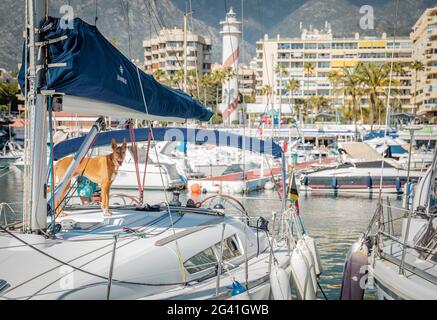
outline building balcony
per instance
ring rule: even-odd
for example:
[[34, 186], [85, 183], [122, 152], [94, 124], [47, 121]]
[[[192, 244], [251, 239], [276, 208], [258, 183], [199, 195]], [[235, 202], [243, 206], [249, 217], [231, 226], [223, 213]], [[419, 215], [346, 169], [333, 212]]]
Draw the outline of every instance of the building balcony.
[[426, 68], [425, 66], [425, 71], [428, 73], [437, 73], [437, 66], [427, 66]]
[[425, 114], [429, 112], [437, 112], [437, 104], [424, 104], [426, 105], [421, 105], [419, 108], [419, 114]]
[[427, 49], [437, 49], [437, 41], [431, 41], [427, 43], [426, 48]]

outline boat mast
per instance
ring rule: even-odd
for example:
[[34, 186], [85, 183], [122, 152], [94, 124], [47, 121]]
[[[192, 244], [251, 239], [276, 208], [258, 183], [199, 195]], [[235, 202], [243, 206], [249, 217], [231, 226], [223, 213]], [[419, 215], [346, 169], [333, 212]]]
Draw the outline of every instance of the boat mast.
[[25, 183], [23, 199], [23, 232], [38, 233], [47, 228], [47, 211], [46, 188], [47, 166], [47, 97], [42, 95], [39, 89], [44, 83], [45, 79], [44, 75], [46, 62], [46, 57], [45, 50], [37, 50], [36, 44], [42, 40], [39, 31], [42, 22], [47, 18], [48, 12], [48, 0], [27, 0], [26, 24], [28, 29], [27, 50], [29, 63], [28, 63], [26, 72], [28, 81], [26, 96], [26, 109], [28, 110], [26, 122], [27, 127], [25, 141], [26, 145], [25, 156]]
[[188, 48], [187, 44], [188, 18], [188, 13], [184, 13], [183, 18], [183, 51], [184, 49], [183, 60], [184, 73], [183, 86], [184, 92], [188, 93], [187, 92], [187, 46]]

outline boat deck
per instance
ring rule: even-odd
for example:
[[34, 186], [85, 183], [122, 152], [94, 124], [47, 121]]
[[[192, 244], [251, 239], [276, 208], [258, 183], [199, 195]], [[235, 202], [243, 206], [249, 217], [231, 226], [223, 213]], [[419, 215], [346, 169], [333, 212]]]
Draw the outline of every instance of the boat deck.
[[398, 243], [393, 243], [383, 248], [383, 258], [378, 258], [375, 262], [374, 268], [369, 268], [374, 278], [376, 286], [378, 287], [392, 298], [396, 299], [413, 300], [437, 300], [437, 264], [431, 261], [420, 259], [417, 251], [413, 249], [408, 249], [405, 258], [405, 269], [404, 274], [399, 274], [399, 265], [402, 258], [402, 246]]
[[85, 236], [94, 235], [98, 236], [138, 234], [146, 238], [155, 237], [169, 233], [169, 229], [174, 227], [176, 232], [185, 231], [196, 220], [195, 225], [206, 225], [215, 224], [218, 220], [222, 221], [224, 218], [211, 214], [207, 214], [208, 210], [198, 209], [198, 212], [190, 210], [190, 223], [183, 219], [186, 208], [175, 208], [170, 215], [167, 211], [141, 211], [117, 209], [111, 210], [112, 216], [108, 217], [104, 217], [101, 209], [94, 209], [75, 211], [66, 211], [64, 217], [58, 218], [56, 222], [61, 224], [63, 228], [60, 234], [64, 239], [79, 239]]

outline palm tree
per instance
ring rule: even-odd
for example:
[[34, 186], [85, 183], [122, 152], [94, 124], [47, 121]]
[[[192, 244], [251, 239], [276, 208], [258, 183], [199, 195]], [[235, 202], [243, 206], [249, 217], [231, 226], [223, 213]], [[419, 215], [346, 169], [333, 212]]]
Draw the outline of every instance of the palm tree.
[[332, 75], [332, 81], [339, 85], [339, 89], [334, 90], [341, 91], [344, 97], [350, 96], [352, 100], [352, 110], [353, 120], [355, 128], [355, 132], [357, 133], [357, 119], [359, 103], [359, 99], [363, 94], [362, 80], [359, 73], [359, 69], [357, 66], [353, 68], [348, 68], [346, 67], [342, 68], [341, 72], [337, 72], [337, 75]]
[[223, 70], [225, 79], [225, 81], [228, 81], [235, 78], [236, 76], [236, 75], [233, 69], [231, 68], [233, 67], [228, 67]]
[[[341, 84], [342, 80], [342, 75], [341, 71], [337, 70], [331, 70], [328, 75], [328, 79], [332, 86], [332, 95], [338, 92], [337, 88], [340, 82]], [[335, 103], [334, 98], [333, 99], [333, 105], [335, 105]]]
[[279, 74], [279, 79], [280, 83], [279, 90], [278, 94], [280, 102], [279, 105], [279, 125], [281, 125], [282, 121], [282, 93], [283, 87], [282, 80], [285, 74], [286, 75], [287, 74], [287, 70], [283, 64], [279, 63], [278, 63], [275, 68], [275, 72], [278, 76]]
[[[298, 80], [294, 78], [287, 80], [287, 82], [285, 88], [288, 93], [289, 91], [289, 100], [290, 110], [294, 110], [293, 109], [291, 102], [293, 100], [294, 102], [294, 93], [300, 89], [300, 84]], [[298, 112], [295, 112], [295, 115], [298, 116]]]
[[187, 71], [187, 82], [188, 82], [187, 86], [187, 90], [191, 95], [195, 95], [194, 92], [195, 91], [197, 92], [196, 96], [198, 96], [200, 95], [199, 88], [199, 80], [197, 68], [195, 68]]
[[[224, 83], [228, 83], [229, 86], [228, 80], [229, 81], [235, 78], [237, 76], [232, 68], [233, 67], [228, 67], [222, 70], [223, 76], [223, 80], [221, 84], [220, 85]], [[228, 87], [228, 91], [229, 90], [231, 89]], [[238, 92], [237, 93], [238, 95]]]
[[319, 95], [315, 95], [310, 98], [309, 101], [312, 107], [312, 112], [315, 117], [323, 107], [325, 107], [329, 105], [329, 101], [328, 100], [325, 96]]
[[166, 78], [166, 74], [164, 70], [160, 69], [156, 69], [153, 73], [153, 77], [159, 82], [163, 82]]
[[415, 75], [414, 92], [414, 111], [413, 113], [415, 117], [417, 110], [417, 85], [418, 75], [419, 71], [423, 71], [425, 68], [423, 63], [419, 61], [415, 60], [417, 61], [412, 62], [410, 66], [411, 69], [415, 71]]
[[220, 69], [215, 69], [210, 76], [211, 80], [210, 80], [212, 84], [216, 87], [216, 111], [217, 109], [219, 104], [219, 100], [220, 88], [225, 81], [226, 79], [226, 75], [224, 71]]
[[203, 94], [203, 104], [206, 105], [207, 105], [207, 93], [210, 88], [212, 84], [212, 78], [210, 74], [206, 74], [199, 78], [199, 83], [202, 88]]
[[403, 64], [399, 62], [394, 62], [393, 65], [393, 70], [395, 74], [399, 77], [400, 76], [404, 76], [408, 73], [407, 72], [405, 68], [404, 64]]
[[265, 85], [263, 86], [261, 91], [262, 95], [267, 97], [267, 108], [270, 104], [270, 99], [272, 94], [272, 90], [273, 91], [271, 86], [269, 85]]
[[379, 65], [371, 63], [370, 64], [360, 63], [357, 67], [357, 74], [359, 81], [365, 86], [365, 91], [369, 97], [370, 107], [370, 119], [371, 129], [373, 132], [373, 127], [375, 123], [375, 110], [379, 107], [378, 111], [379, 115], [379, 121], [381, 121], [381, 110], [380, 108], [381, 104], [380, 95], [385, 92], [384, 88], [388, 86], [390, 82], [390, 68], [387, 64]]
[[17, 83], [14, 81], [10, 83], [0, 83], [0, 106], [7, 106], [10, 114], [11, 110], [12, 106], [16, 104], [18, 102], [17, 95], [19, 91]]
[[[280, 79], [281, 82], [283, 77], [283, 76], [287, 74], [287, 69], [281, 64], [277, 64], [274, 71], [275, 71], [276, 74], [279, 75]], [[279, 94], [280, 98], [282, 96], [282, 92], [280, 92]], [[282, 86], [282, 82], [280, 86], [281, 88]]]
[[[314, 64], [310, 62], [305, 62], [304, 65], [304, 71], [307, 78], [307, 94], [309, 94], [309, 80], [311, 73], [312, 75], [315, 69]], [[308, 96], [307, 99], [308, 102], [310, 97], [310, 96]]]
[[185, 75], [185, 71], [182, 69], [178, 69], [175, 73], [174, 78], [175, 83], [176, 81], [177, 87], [181, 90], [182, 90], [183, 82]]

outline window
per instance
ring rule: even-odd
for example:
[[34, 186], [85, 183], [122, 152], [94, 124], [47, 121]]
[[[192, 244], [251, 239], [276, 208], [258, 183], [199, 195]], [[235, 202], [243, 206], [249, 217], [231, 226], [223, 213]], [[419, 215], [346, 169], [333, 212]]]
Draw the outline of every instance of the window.
[[303, 44], [301, 43], [295, 43], [291, 44], [291, 49], [303, 49]]
[[306, 43], [305, 45], [305, 49], [317, 49], [317, 43]]
[[329, 43], [319, 43], [318, 46], [319, 49], [329, 49], [331, 48], [331, 44]]
[[279, 43], [278, 46], [278, 50], [286, 50], [290, 49], [290, 45], [286, 43]]
[[332, 49], [356, 49], [358, 47], [357, 44], [358, 43], [344, 43], [338, 42], [340, 43], [333, 43], [332, 45]]
[[318, 62], [318, 68], [330, 68], [330, 62], [326, 61], [320, 61], [322, 62]]
[[303, 62], [294, 62], [290, 63], [290, 68], [303, 68], [304, 65]]
[[[223, 261], [226, 261], [239, 256], [240, 254], [235, 238], [236, 237], [230, 237], [225, 240], [223, 244]], [[215, 245], [218, 252], [220, 256], [221, 244], [219, 243]]]
[[[189, 273], [193, 274], [215, 267], [217, 264], [220, 256], [221, 248], [221, 243], [219, 242], [213, 246], [197, 254], [191, 258], [184, 262], [184, 266]], [[223, 261], [227, 261], [237, 257], [241, 255], [241, 251], [239, 249], [235, 235], [234, 235], [224, 240], [223, 245]]]
[[194, 256], [188, 260], [184, 263], [184, 266], [190, 274], [193, 274], [210, 268], [216, 265], [217, 263], [217, 259], [215, 254], [212, 248], [209, 248]]
[[279, 53], [278, 55], [278, 59], [288, 59], [290, 58], [290, 54], [288, 53]]

